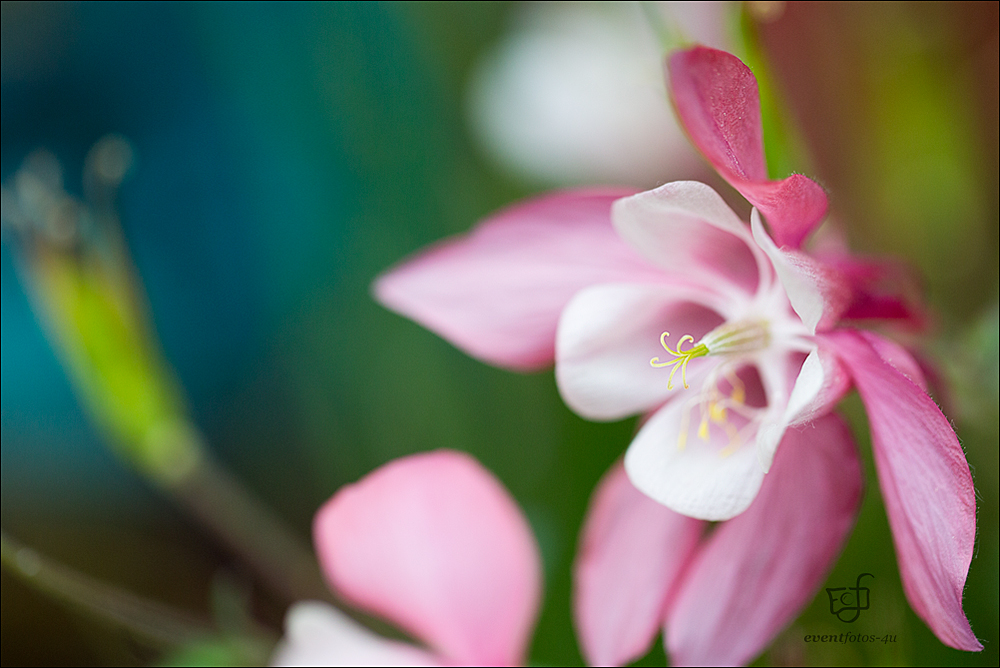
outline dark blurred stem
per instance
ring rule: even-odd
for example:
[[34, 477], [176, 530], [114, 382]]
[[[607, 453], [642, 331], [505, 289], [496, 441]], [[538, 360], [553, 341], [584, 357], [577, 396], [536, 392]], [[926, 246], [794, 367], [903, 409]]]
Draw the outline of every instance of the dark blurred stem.
[[65, 604], [82, 609], [101, 619], [129, 630], [141, 638], [161, 646], [170, 647], [209, 637], [214, 631], [206, 622], [162, 604], [145, 599], [127, 591], [82, 574], [27, 547], [0, 531], [0, 543], [3, 565], [27, 583]]
[[246, 563], [270, 591], [284, 599], [285, 603], [307, 599], [332, 600], [315, 558], [305, 543], [297, 536], [264, 504], [244, 489], [234, 477], [203, 453], [194, 467], [182, 477], [165, 485], [166, 490], [205, 527]]

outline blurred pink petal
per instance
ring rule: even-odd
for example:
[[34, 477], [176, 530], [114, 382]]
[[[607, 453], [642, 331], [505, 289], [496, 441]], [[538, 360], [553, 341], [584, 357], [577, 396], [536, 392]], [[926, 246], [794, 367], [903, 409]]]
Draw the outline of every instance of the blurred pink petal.
[[917, 280], [907, 268], [899, 262], [883, 259], [861, 258], [852, 256], [846, 250], [833, 253], [821, 252], [813, 254], [838, 273], [850, 286], [852, 298], [850, 302], [842, 317], [851, 320], [882, 319], [897, 321], [914, 329], [924, 328], [927, 318], [925, 310], [914, 295], [919, 293]]
[[898, 347], [889, 348], [875, 334], [864, 332], [840, 331], [825, 335], [836, 347], [853, 378], [868, 412], [877, 472], [899, 562], [904, 589], [912, 607], [944, 644], [972, 652], [982, 649], [962, 609], [962, 596], [975, 542], [975, 491], [965, 455], [949, 422], [920, 386], [905, 374], [910, 366], [884, 360], [880, 353], [887, 351], [899, 352]]
[[800, 430], [789, 431], [759, 494], [746, 512], [720, 525], [695, 557], [666, 615], [665, 633], [667, 649], [674, 665], [741, 665], [753, 660], [813, 597], [833, 563], [854, 522], [861, 496], [862, 483], [861, 470], [848, 429], [838, 417], [828, 414]]
[[619, 189], [562, 192], [515, 205], [487, 219], [467, 235], [439, 243], [378, 278], [373, 293], [381, 304], [422, 324], [474, 357], [504, 367], [527, 371], [545, 366], [553, 362], [555, 333], [559, 315], [570, 298], [581, 288], [597, 283], [660, 278], [658, 274], [618, 237], [610, 223], [611, 202], [634, 191]]
[[729, 53], [705, 47], [695, 47], [673, 53], [668, 59], [669, 89], [679, 118], [694, 144], [725, 179], [764, 214], [778, 244], [798, 247], [825, 215], [828, 204], [826, 195], [820, 185], [797, 173], [781, 181], [768, 181], [763, 145], [758, 87], [754, 75], [739, 59]]
[[659, 630], [669, 595], [686, 564], [705, 526], [702, 522], [682, 516], [653, 501], [634, 488], [619, 462], [605, 476], [595, 492], [586, 521], [574, 570], [574, 613], [584, 656], [590, 665], [623, 665], [645, 655]]
[[337, 609], [325, 603], [312, 601], [296, 603], [286, 615], [286, 635], [279, 644], [271, 661], [272, 666], [439, 666], [444, 665], [426, 651], [407, 644], [386, 639], [359, 625]]
[[493, 476], [468, 455], [450, 451], [437, 451], [392, 461], [355, 484], [342, 488], [317, 514], [314, 530], [318, 554], [332, 587], [353, 604], [389, 620], [426, 643], [446, 662], [476, 665], [514, 665], [523, 661], [541, 596], [540, 558], [531, 530], [513, 500]]

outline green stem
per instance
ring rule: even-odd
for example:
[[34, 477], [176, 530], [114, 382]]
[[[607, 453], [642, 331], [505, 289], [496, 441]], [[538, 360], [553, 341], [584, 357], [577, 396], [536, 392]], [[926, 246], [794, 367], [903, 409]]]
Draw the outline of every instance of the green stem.
[[92, 578], [44, 556], [0, 531], [0, 553], [4, 567], [37, 589], [70, 606], [82, 609], [117, 626], [124, 627], [143, 639], [164, 647], [171, 647], [211, 637], [213, 630], [206, 622], [162, 604], [145, 599], [127, 591]]
[[249, 566], [266, 586], [286, 603], [307, 598], [329, 600], [331, 596], [308, 544], [288, 529], [277, 516], [213, 460], [198, 431], [189, 420], [179, 384], [163, 358], [149, 319], [142, 284], [132, 265], [113, 207], [117, 187], [131, 160], [131, 149], [121, 137], [108, 136], [97, 143], [88, 155], [84, 179], [91, 205], [78, 202], [63, 190], [58, 161], [50, 154], [35, 152], [15, 175], [13, 191], [3, 187], [3, 220], [19, 233], [23, 263], [19, 268], [35, 310], [84, 407], [113, 450], [142, 475], [170, 495]]
[[270, 509], [241, 486], [235, 478], [203, 452], [195, 465], [182, 476], [173, 479], [162, 487], [183, 507], [232, 551], [240, 555], [268, 588], [288, 602], [307, 599], [332, 600], [314, 555], [299, 537], [292, 533]]

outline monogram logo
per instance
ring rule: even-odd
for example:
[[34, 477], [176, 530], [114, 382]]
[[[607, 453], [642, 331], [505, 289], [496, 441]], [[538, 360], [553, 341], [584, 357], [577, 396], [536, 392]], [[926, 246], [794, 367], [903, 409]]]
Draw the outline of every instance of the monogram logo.
[[852, 623], [857, 620], [862, 610], [868, 610], [870, 605], [870, 589], [861, 586], [862, 577], [875, 577], [869, 573], [864, 573], [858, 576], [855, 587], [826, 588], [830, 603], [830, 613], [836, 615], [841, 622]]

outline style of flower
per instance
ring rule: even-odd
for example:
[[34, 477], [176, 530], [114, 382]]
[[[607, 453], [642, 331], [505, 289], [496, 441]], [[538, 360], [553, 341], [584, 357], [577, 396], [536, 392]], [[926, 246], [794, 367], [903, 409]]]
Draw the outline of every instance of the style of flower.
[[[903, 348], [880, 335], [846, 326], [856, 318], [919, 319], [903, 300], [874, 285], [880, 266], [845, 256], [810, 256], [800, 246], [827, 213], [827, 196], [815, 182], [799, 174], [771, 182], [766, 174], [756, 78], [744, 64], [728, 53], [696, 46], [669, 57], [669, 88], [679, 119], [698, 149], [728, 182], [754, 205], [749, 229], [709, 187], [691, 182], [671, 183], [649, 192], [585, 191], [558, 193], [508, 209], [481, 224], [465, 238], [443, 242], [378, 279], [374, 293], [384, 305], [425, 325], [479, 359], [508, 368], [534, 369], [555, 361], [558, 387], [568, 405], [587, 419], [612, 420], [638, 413], [649, 415], [618, 467], [600, 485], [587, 520], [576, 572], [576, 617], [585, 655], [592, 663], [623, 663], [642, 655], [664, 622], [667, 648], [676, 663], [742, 663], [752, 659], [818, 589], [854, 521], [862, 478], [852, 439], [831, 409], [854, 384], [868, 412], [875, 462], [907, 597], [914, 609], [944, 643], [962, 650], [981, 650], [960, 604], [975, 537], [975, 492], [964, 454], [947, 419], [929, 396], [919, 365]], [[704, 539], [704, 521], [725, 521]]]
[[313, 533], [322, 568], [334, 592], [359, 609], [385, 619], [426, 644], [427, 649], [380, 637], [326, 603], [304, 602], [294, 605], [286, 620], [286, 633], [271, 662], [275, 665], [520, 665], [524, 660], [541, 597], [541, 569], [539, 551], [527, 522], [501, 483], [469, 455], [444, 450], [397, 459], [339, 491], [316, 514]]

